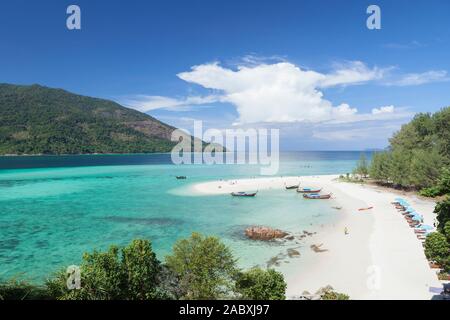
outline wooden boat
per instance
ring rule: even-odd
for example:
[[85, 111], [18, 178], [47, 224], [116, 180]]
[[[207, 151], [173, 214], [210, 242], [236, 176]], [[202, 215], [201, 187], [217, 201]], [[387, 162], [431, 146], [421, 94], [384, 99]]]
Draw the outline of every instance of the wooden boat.
[[285, 186], [285, 189], [289, 190], [294, 189], [298, 189], [299, 188], [299, 184], [295, 185]]
[[304, 195], [303, 193], [303, 198], [308, 199], [330, 199], [332, 195], [331, 193], [329, 194], [325, 194], [323, 195], [315, 193], [309, 194], [311, 193], [305, 193]]
[[362, 208], [357, 209], [359, 210], [357, 211], [362, 211], [369, 210], [373, 209], [373, 206], [370, 207]]
[[299, 188], [298, 187], [297, 192], [307, 194], [315, 194], [320, 193], [322, 189], [318, 189], [304, 188]]
[[185, 176], [176, 176], [177, 181], [178, 180], [183, 180], [188, 178]]
[[235, 197], [252, 197], [256, 196], [257, 192], [252, 193], [242, 192], [232, 192], [231, 195]]

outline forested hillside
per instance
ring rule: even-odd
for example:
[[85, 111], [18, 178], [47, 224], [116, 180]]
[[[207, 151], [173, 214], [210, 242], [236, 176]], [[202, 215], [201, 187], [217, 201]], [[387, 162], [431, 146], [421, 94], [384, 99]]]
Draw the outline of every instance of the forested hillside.
[[170, 136], [174, 128], [161, 122], [150, 116], [131, 109], [126, 108], [112, 101], [76, 95], [60, 89], [53, 89], [37, 85], [23, 86], [0, 84], [0, 154], [73, 154], [96, 153], [132, 153], [169, 152], [175, 143], [170, 141]]

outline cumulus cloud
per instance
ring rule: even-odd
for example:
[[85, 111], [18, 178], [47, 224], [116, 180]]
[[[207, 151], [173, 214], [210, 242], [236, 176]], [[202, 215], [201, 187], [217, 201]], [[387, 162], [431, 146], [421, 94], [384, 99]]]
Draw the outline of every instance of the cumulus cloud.
[[334, 65], [332, 70], [326, 74], [298, 66], [279, 58], [261, 59], [250, 56], [244, 59], [232, 68], [223, 67], [219, 62], [208, 63], [194, 66], [188, 71], [177, 74], [180, 79], [186, 82], [200, 86], [209, 91], [210, 95], [179, 98], [140, 95], [124, 101], [125, 105], [143, 112], [159, 109], [171, 111], [191, 111], [197, 106], [210, 105], [216, 103], [228, 103], [235, 107], [238, 116], [234, 124], [241, 125], [255, 123], [344, 123], [372, 120], [384, 120], [404, 118], [410, 116], [403, 110], [388, 106], [374, 108], [368, 113], [360, 113], [355, 106], [351, 106], [347, 103], [335, 104], [325, 98], [323, 92], [326, 88], [364, 84], [371, 81], [376, 84], [399, 85], [414, 85], [447, 78], [447, 73], [443, 71], [432, 71], [420, 74], [408, 74], [397, 80], [386, 84], [386, 78], [390, 78], [391, 68], [370, 67], [359, 61], [352, 61]]
[[393, 113], [395, 111], [395, 107], [392, 105], [388, 106], [385, 106], [377, 108], [373, 108], [372, 110], [372, 114], [377, 115], [387, 113]]
[[321, 89], [334, 86], [357, 84], [380, 78], [383, 71], [377, 68], [369, 68], [361, 62], [352, 62], [341, 66], [329, 74], [324, 74], [310, 70], [304, 70], [294, 64], [285, 62], [270, 64], [263, 64], [252, 66], [241, 66], [234, 70], [222, 67], [219, 63], [204, 64], [192, 67], [190, 71], [179, 73], [178, 77], [184, 81], [222, 92], [221, 102], [229, 102], [235, 106], [239, 115], [238, 123], [275, 122], [311, 122], [315, 123], [348, 117], [357, 113], [357, 109], [345, 104], [335, 106], [329, 101], [324, 98]]
[[449, 81], [450, 77], [448, 77], [447, 71], [443, 70], [432, 70], [427, 72], [419, 73], [411, 73], [404, 75], [397, 80], [391, 81], [386, 83], [386, 85], [391, 86], [413, 86], [425, 84], [429, 83]]

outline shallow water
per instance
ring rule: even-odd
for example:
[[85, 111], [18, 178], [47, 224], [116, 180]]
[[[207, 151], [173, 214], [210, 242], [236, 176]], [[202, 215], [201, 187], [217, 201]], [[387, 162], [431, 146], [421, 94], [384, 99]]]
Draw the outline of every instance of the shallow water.
[[[0, 157], [0, 278], [6, 278], [22, 274], [27, 279], [40, 281], [63, 266], [79, 263], [83, 252], [95, 249], [104, 249], [112, 244], [125, 245], [135, 238], [150, 239], [159, 258], [164, 259], [177, 239], [189, 236], [194, 231], [221, 237], [232, 249], [242, 267], [264, 264], [281, 250], [279, 245], [248, 241], [243, 236], [243, 229], [250, 224], [267, 225], [294, 232], [311, 231], [323, 224], [332, 222], [335, 217], [329, 201], [305, 201], [293, 190], [261, 190], [255, 198], [234, 198], [228, 195], [210, 196], [191, 196], [175, 191], [197, 182], [221, 179], [234, 179], [259, 176], [258, 166], [234, 165], [191, 165], [175, 166], [170, 163], [170, 155], [158, 154], [153, 155], [95, 156], [35, 157]], [[299, 152], [282, 154], [279, 175], [313, 175], [351, 172], [359, 156], [360, 152]], [[176, 180], [175, 175], [186, 175], [188, 180]]]

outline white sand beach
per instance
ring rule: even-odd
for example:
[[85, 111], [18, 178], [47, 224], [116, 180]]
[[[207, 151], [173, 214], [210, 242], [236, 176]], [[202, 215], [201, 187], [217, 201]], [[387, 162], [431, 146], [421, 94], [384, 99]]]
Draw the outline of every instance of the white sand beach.
[[[302, 253], [302, 257], [278, 269], [284, 273], [288, 285], [287, 294], [290, 299], [300, 295], [306, 290], [313, 294], [321, 287], [330, 285], [340, 292], [348, 294], [351, 299], [431, 299], [433, 295], [429, 291], [429, 287], [441, 287], [435, 271], [430, 268], [424, 254], [422, 245], [404, 219], [390, 203], [400, 195], [396, 192], [367, 185], [339, 182], [336, 175], [325, 176], [257, 178], [253, 179], [205, 182], [192, 186], [192, 192], [202, 194], [224, 194], [237, 191], [249, 191], [282, 188], [286, 185], [295, 184], [300, 180], [303, 186], [322, 187], [324, 193], [333, 192], [334, 201], [343, 209], [337, 211], [340, 216], [337, 223], [326, 227], [308, 240], [310, 243], [319, 244], [328, 251], [317, 253], [310, 250]], [[435, 202], [422, 200], [414, 196], [400, 196], [406, 200], [419, 212], [424, 216], [425, 224], [433, 225], [435, 217], [433, 213]], [[358, 212], [358, 208], [370, 207], [374, 209]], [[349, 234], [343, 233], [347, 227]]]

